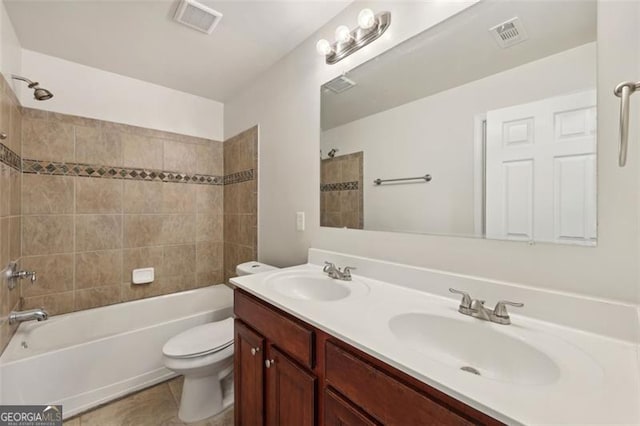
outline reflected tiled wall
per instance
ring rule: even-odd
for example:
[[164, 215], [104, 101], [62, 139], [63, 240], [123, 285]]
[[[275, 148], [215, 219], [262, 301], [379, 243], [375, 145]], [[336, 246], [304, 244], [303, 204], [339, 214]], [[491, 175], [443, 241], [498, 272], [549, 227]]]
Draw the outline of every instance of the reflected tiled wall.
[[363, 229], [363, 152], [349, 154], [321, 160], [321, 226], [332, 227], [345, 227], [355, 229]]
[[[21, 240], [20, 236], [21, 222], [21, 184], [20, 164], [22, 115], [20, 105], [10, 86], [0, 74], [0, 132], [6, 134], [6, 139], [0, 141], [0, 270], [4, 269], [10, 261], [20, 262], [21, 252]], [[3, 277], [0, 281], [0, 354], [18, 326], [8, 326], [7, 318], [10, 311], [20, 308], [20, 284], [9, 292], [6, 281]]]
[[225, 174], [224, 197], [224, 224], [225, 280], [235, 276], [235, 268], [237, 264], [257, 259], [257, 182], [258, 128], [254, 127], [224, 141], [224, 164]]
[[[25, 269], [38, 271], [37, 284], [23, 284], [25, 308], [44, 306], [52, 315], [194, 288], [223, 282], [223, 200], [223, 143], [149, 129], [30, 109], [23, 109], [23, 183], [22, 264]], [[131, 270], [139, 267], [155, 267], [155, 282], [143, 285], [131, 285]]]

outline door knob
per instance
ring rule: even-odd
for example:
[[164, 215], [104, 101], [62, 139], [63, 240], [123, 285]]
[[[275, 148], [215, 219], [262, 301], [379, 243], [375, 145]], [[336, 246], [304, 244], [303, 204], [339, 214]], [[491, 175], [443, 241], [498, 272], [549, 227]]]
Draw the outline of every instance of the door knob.
[[271, 366], [275, 365], [275, 361], [274, 359], [268, 360], [269, 359], [265, 360], [265, 366], [266, 368], [270, 368]]
[[260, 351], [260, 348], [258, 347], [254, 348], [251, 348], [251, 355], [254, 356]]

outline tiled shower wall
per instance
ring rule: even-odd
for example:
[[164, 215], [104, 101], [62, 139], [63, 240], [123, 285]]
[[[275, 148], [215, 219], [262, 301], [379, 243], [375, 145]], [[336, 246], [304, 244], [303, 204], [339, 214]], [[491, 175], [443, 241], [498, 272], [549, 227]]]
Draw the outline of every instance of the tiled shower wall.
[[256, 259], [257, 255], [257, 188], [258, 164], [257, 160], [258, 150], [258, 128], [254, 127], [224, 141], [224, 161], [225, 173], [224, 198], [224, 228], [225, 280], [235, 275], [235, 268], [237, 264]]
[[[6, 139], [0, 139], [0, 271], [12, 260], [20, 262], [21, 253], [21, 240], [20, 236], [21, 222], [21, 206], [20, 163], [22, 114], [18, 101], [9, 84], [8, 84], [0, 74], [0, 132], [6, 135]], [[8, 326], [7, 318], [10, 311], [20, 308], [20, 286], [9, 291], [6, 280], [3, 276], [0, 280], [0, 354], [18, 326]]]
[[[37, 271], [39, 279], [35, 284], [23, 283], [22, 293], [26, 308], [43, 306], [52, 315], [221, 283], [223, 279], [223, 143], [148, 129], [25, 108], [23, 112], [22, 251], [22, 269]], [[137, 267], [155, 267], [155, 280], [152, 284], [132, 285], [130, 272]]]
[[363, 151], [350, 154], [321, 160], [321, 226], [332, 227], [345, 227], [353, 229], [363, 229]]

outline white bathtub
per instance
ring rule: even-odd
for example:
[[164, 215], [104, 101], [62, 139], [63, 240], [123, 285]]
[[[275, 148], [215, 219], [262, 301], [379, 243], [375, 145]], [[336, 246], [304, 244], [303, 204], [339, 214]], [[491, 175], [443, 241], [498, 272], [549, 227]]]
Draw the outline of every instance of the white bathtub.
[[232, 314], [233, 292], [223, 284], [204, 288], [51, 317], [48, 321], [22, 323], [0, 358], [0, 404], [62, 404], [65, 418], [134, 391], [168, 379], [176, 375], [163, 366], [161, 349], [165, 342], [174, 335], [193, 326], [225, 318]]

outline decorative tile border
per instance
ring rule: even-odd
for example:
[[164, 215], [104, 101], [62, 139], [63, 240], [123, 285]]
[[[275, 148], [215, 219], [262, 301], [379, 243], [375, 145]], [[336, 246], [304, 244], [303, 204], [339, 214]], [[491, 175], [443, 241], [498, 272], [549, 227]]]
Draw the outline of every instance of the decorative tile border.
[[250, 169], [243, 171], [229, 174], [224, 176], [224, 185], [239, 183], [247, 181], [250, 181], [254, 179], [254, 169]]
[[4, 144], [0, 143], [0, 162], [18, 171], [21, 171], [21, 159], [19, 155], [14, 152]]
[[344, 182], [328, 184], [321, 184], [320, 187], [321, 192], [337, 191], [352, 190], [358, 190], [359, 186], [359, 181], [353, 181], [351, 182]]
[[76, 163], [67, 163], [43, 161], [25, 159], [22, 163], [22, 173], [52, 175], [60, 175], [86, 177], [152, 181], [217, 185], [223, 185], [223, 176], [193, 174], [138, 168], [128, 168]]

